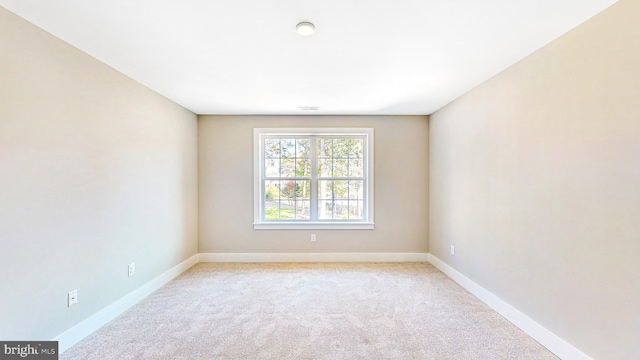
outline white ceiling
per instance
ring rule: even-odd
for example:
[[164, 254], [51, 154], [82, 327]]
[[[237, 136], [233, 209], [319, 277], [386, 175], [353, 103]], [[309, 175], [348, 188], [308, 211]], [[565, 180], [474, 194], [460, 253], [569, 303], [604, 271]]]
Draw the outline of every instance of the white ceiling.
[[[2, 6], [198, 114], [430, 114], [471, 89], [617, 1], [615, 0], [254, 0], [0, 0]], [[306, 37], [296, 34], [295, 25], [303, 20], [316, 24], [316, 34]], [[301, 111], [298, 106], [319, 106], [318, 111]]]

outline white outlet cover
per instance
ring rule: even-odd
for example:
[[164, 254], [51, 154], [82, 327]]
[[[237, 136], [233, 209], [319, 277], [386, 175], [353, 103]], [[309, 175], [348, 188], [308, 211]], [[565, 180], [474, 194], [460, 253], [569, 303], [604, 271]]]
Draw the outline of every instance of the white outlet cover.
[[128, 276], [130, 277], [134, 275], [135, 275], [135, 263], [132, 263], [128, 265]]
[[455, 255], [455, 249], [454, 245], [451, 245], [450, 251], [451, 255]]
[[78, 293], [77, 289], [68, 293], [68, 307], [75, 305], [78, 301]]

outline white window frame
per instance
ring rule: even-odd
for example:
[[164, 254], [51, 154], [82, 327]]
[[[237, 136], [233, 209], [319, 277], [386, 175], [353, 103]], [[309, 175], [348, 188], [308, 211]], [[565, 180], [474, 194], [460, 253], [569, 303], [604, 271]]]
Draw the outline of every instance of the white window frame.
[[[374, 128], [254, 128], [253, 140], [254, 154], [254, 229], [374, 229]], [[282, 136], [361, 136], [365, 138], [363, 153], [365, 158], [364, 165], [364, 202], [363, 207], [364, 215], [362, 220], [319, 220], [315, 221], [309, 220], [267, 220], [263, 219], [264, 209], [264, 184], [265, 180], [264, 171], [264, 159], [263, 148], [264, 138], [275, 135]], [[316, 151], [312, 150], [311, 166], [312, 172], [316, 169]], [[313, 177], [317, 177], [316, 173]], [[312, 185], [312, 193], [314, 188]]]

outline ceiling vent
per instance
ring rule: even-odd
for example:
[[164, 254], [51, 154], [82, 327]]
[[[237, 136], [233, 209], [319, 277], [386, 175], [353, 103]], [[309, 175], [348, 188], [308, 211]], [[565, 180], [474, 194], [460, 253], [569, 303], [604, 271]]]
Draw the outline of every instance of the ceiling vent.
[[299, 110], [308, 111], [314, 111], [319, 109], [319, 106], [298, 106]]

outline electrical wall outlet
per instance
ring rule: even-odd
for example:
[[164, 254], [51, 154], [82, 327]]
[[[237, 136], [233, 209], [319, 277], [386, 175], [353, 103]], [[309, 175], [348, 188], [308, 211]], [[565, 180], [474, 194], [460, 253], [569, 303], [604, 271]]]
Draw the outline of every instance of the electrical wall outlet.
[[311, 234], [311, 242], [315, 242], [316, 240], [316, 234]]
[[77, 289], [68, 293], [68, 307], [75, 305], [78, 301], [78, 293]]
[[456, 246], [452, 245], [450, 247], [450, 252], [453, 257], [455, 254], [455, 247]]
[[128, 265], [128, 277], [135, 275], [135, 263], [132, 263]]

